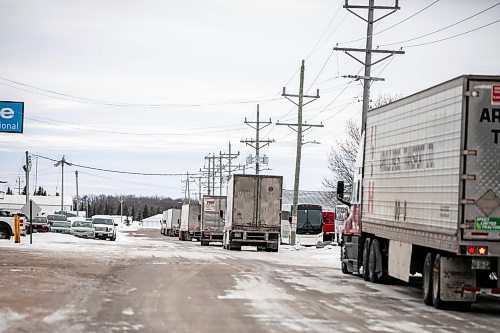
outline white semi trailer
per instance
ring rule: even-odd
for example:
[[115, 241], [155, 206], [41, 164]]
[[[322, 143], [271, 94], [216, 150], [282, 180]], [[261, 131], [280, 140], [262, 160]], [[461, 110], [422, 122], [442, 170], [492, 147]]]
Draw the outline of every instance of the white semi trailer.
[[200, 204], [196, 203], [190, 203], [188, 204], [183, 204], [181, 212], [181, 221], [179, 235], [180, 240], [188, 241], [194, 239], [200, 240], [201, 236], [201, 225]]
[[163, 212], [163, 217], [162, 222], [161, 233], [167, 236], [173, 236], [178, 237], [179, 233], [180, 225], [181, 209], [171, 208]]
[[[350, 216], [344, 224], [341, 261], [343, 273], [360, 273], [367, 281], [376, 282], [388, 275], [408, 282], [411, 273], [423, 273], [423, 299], [426, 304], [441, 308], [450, 305], [470, 306], [478, 293], [499, 293], [500, 258], [500, 76], [467, 75], [456, 78], [421, 92], [369, 111], [355, 167]], [[343, 199], [343, 184], [339, 183], [337, 197]]]
[[241, 250], [242, 245], [256, 246], [258, 250], [263, 250], [277, 252], [281, 226], [281, 217], [282, 189], [283, 180], [282, 176], [257, 175], [232, 175], [228, 185], [227, 202], [227, 211], [224, 229], [224, 235], [223, 244], [224, 248], [234, 250]]
[[217, 196], [207, 195], [203, 196], [201, 214], [201, 246], [208, 246], [212, 242], [222, 242], [224, 229], [226, 211], [227, 209], [227, 196]]

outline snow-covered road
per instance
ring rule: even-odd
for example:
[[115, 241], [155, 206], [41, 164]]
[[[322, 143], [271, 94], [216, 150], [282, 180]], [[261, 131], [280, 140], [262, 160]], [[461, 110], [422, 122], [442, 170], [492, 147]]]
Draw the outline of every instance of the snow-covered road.
[[236, 252], [224, 250], [217, 246], [202, 247], [197, 242], [183, 242], [161, 235], [155, 230], [141, 229], [120, 232], [116, 242], [82, 239], [60, 234], [34, 234], [32, 246], [26, 237], [21, 245], [6, 241], [0, 242], [0, 332], [192, 332], [198, 330], [206, 332], [431, 332], [496, 332], [500, 324], [500, 302], [494, 299], [483, 299], [468, 313], [435, 310], [422, 304], [419, 284], [370, 284], [355, 276], [343, 275], [340, 269], [339, 248], [332, 246], [320, 249], [283, 246], [278, 253], [247, 251]]

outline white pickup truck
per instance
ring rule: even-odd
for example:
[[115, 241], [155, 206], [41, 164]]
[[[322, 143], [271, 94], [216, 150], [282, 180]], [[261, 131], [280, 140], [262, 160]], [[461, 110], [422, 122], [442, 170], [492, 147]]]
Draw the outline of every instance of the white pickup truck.
[[[10, 239], [10, 237], [14, 235], [14, 216], [8, 211], [4, 210], [0, 210], [0, 239]], [[24, 216], [20, 216], [20, 221], [21, 235], [26, 235], [26, 219]]]

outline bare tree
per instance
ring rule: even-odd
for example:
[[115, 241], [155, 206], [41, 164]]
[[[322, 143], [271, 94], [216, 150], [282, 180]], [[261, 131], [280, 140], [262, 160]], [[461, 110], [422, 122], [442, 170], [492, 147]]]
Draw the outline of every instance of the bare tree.
[[404, 96], [400, 94], [393, 95], [383, 94], [384, 95], [380, 95], [373, 101], [371, 101], [370, 105], [370, 109], [374, 109], [390, 103], [397, 100], [402, 98]]
[[332, 173], [332, 177], [325, 177], [322, 182], [324, 187], [328, 190], [332, 192], [332, 198], [335, 198], [335, 194], [338, 180], [343, 180], [345, 185], [345, 190], [348, 195], [351, 192], [353, 180], [354, 166], [361, 136], [359, 126], [351, 119], [346, 124], [345, 132], [347, 136], [347, 138], [343, 140], [336, 140], [336, 146], [332, 147], [331, 151], [328, 156], [328, 168]]

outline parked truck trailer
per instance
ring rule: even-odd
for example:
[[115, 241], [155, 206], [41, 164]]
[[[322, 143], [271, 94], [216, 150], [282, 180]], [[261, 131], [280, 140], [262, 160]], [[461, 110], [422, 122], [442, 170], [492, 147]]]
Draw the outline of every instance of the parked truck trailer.
[[258, 250], [272, 251], [277, 252], [280, 232], [281, 217], [280, 216], [282, 196], [282, 188], [283, 180], [282, 176], [258, 175], [233, 175], [228, 183], [227, 208], [223, 244], [224, 248], [234, 250], [241, 250], [241, 245], [256, 246]]
[[165, 211], [163, 212], [162, 227], [162, 234], [166, 235], [167, 236], [171, 236], [178, 237], [179, 235], [180, 220], [181, 214], [181, 209], [172, 208]]
[[201, 245], [206, 246], [210, 244], [210, 242], [222, 242], [224, 231], [224, 224], [227, 207], [227, 196], [203, 196], [201, 222], [202, 227], [201, 234]]
[[196, 203], [190, 203], [188, 204], [183, 204], [181, 212], [181, 222], [179, 236], [180, 240], [188, 241], [194, 239], [200, 240], [201, 236], [201, 225], [200, 204]]
[[[448, 81], [421, 92], [369, 111], [355, 167], [351, 212], [344, 226], [341, 261], [343, 273], [361, 273], [364, 279], [376, 283], [388, 275], [407, 282], [411, 273], [423, 273], [423, 299], [425, 303], [440, 308], [455, 304], [468, 307], [478, 293], [499, 293], [500, 258], [500, 76], [465, 75]], [[342, 183], [337, 196], [342, 199]]]

